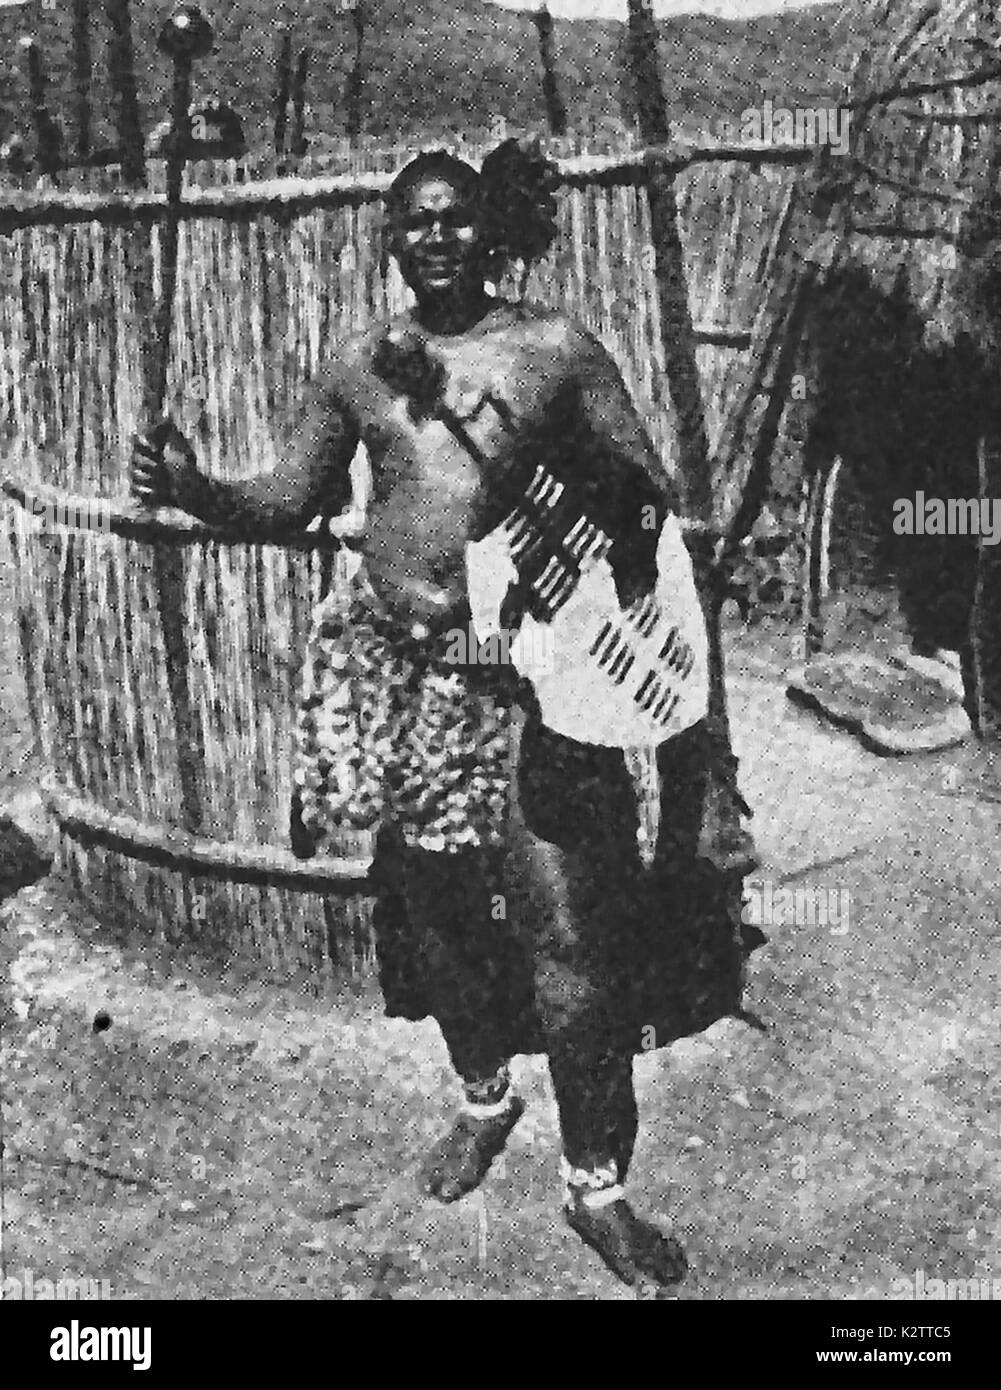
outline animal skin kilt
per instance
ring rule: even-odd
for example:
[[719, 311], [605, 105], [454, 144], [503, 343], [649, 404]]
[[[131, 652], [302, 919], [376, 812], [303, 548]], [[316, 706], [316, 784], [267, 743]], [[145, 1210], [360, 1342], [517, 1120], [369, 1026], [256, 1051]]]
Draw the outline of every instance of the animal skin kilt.
[[[713, 749], [704, 720], [665, 741], [645, 758], [578, 742], [543, 727], [529, 687], [497, 664], [457, 666], [443, 660], [444, 639], [416, 639], [390, 622], [363, 579], [339, 582], [315, 612], [306, 655], [296, 751], [293, 843], [301, 856], [342, 846], [345, 831], [376, 836], [371, 880], [377, 961], [387, 1014], [414, 1020], [436, 1017], [461, 1074], [485, 1076], [514, 1053], [547, 1052], [555, 1039], [629, 1053], [656, 1049], [727, 1016], [740, 1017], [745, 957], [764, 937], [740, 924], [742, 883], [697, 853]], [[658, 822], [654, 849], [644, 847], [643, 826]]]

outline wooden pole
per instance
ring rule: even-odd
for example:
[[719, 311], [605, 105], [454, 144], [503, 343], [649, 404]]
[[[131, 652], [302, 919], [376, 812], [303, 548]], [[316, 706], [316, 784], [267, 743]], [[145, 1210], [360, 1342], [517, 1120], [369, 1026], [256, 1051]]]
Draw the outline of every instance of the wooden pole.
[[[156, 334], [143, 335], [142, 363], [145, 423], [150, 426], [164, 415], [177, 259], [180, 199], [187, 146], [191, 58], [182, 51], [174, 59], [172, 122], [167, 174], [167, 209], [162, 228], [161, 284], [163, 292], [157, 311], [153, 312], [152, 267], [153, 252], [150, 240], [139, 234], [129, 240], [129, 274], [137, 306], [144, 322], [156, 325]], [[197, 772], [205, 757], [192, 711], [188, 677], [187, 636], [183, 619], [183, 566], [180, 551], [168, 541], [159, 541], [152, 546], [152, 564], [158, 614], [165, 646], [169, 698], [177, 738], [182, 820], [188, 833], [197, 833], [203, 820]], [[123, 173], [135, 188], [148, 185], [137, 95], [128, 0], [106, 0], [114, 37], [112, 75], [117, 96], [120, 144], [123, 152]], [[192, 7], [176, 14], [194, 18], [206, 23]], [[185, 902], [190, 906], [190, 886], [185, 879]], [[182, 34], [190, 25], [181, 25]]]
[[179, 212], [183, 194], [183, 181], [190, 137], [191, 72], [192, 60], [188, 52], [180, 51], [173, 58], [171, 117], [171, 136], [166, 167], [167, 213], [162, 225], [161, 262], [162, 293], [158, 309], [155, 366], [151, 388], [157, 415], [161, 415], [166, 407], [166, 387], [172, 336], [179, 244], [180, 217]]
[[[654, 159], [648, 165], [648, 194], [663, 349], [671, 404], [678, 418], [681, 473], [689, 514], [708, 528], [714, 521], [709, 446], [679, 225], [675, 182]], [[642, 137], [646, 146], [667, 146], [672, 135], [658, 66], [656, 25], [649, 0], [629, 0], [630, 56]]]
[[[976, 735], [996, 747], [1001, 740], [1001, 557], [997, 555], [998, 547], [981, 536], [978, 541], [975, 592], [964, 666], [970, 673], [974, 687], [967, 700]], [[1001, 495], [1001, 412], [992, 398], [987, 405], [988, 419], [978, 450], [979, 486], [980, 500], [988, 499], [994, 506]]]
[[[714, 521], [710, 452], [679, 225], [674, 180], [656, 160], [650, 160], [648, 190], [662, 343], [670, 398], [677, 419], [680, 472], [689, 514], [711, 537]], [[721, 867], [748, 870], [756, 859], [740, 823], [740, 806], [727, 705], [720, 616], [725, 592], [714, 564], [710, 545], [694, 546], [693, 561], [708, 633], [709, 655], [708, 725], [714, 746], [713, 767], [705, 797], [700, 853]], [[657, 30], [649, 0], [628, 0], [629, 52], [642, 138], [647, 146], [668, 146], [671, 133], [657, 57]]]
[[[359, 207], [382, 200], [394, 177], [392, 172], [278, 178], [205, 188], [192, 187], [178, 211], [181, 220], [223, 219], [237, 221], [270, 216], [285, 220], [321, 209]], [[767, 164], [797, 165], [813, 155], [801, 145], [747, 147], [740, 145], [669, 146], [622, 156], [579, 156], [555, 161], [563, 187], [578, 188], [646, 187], [650, 162], [658, 161], [663, 169], [676, 172], [698, 164], [722, 161], [750, 163], [757, 167]], [[166, 205], [164, 195], [145, 191], [121, 193], [38, 192], [19, 190], [0, 201], [0, 235], [25, 227], [60, 227], [95, 222], [105, 225], [149, 225], [163, 222]], [[706, 324], [696, 330], [702, 340], [740, 347], [748, 347], [746, 331], [732, 333], [724, 326]]]
[[[766, 295], [758, 311], [751, 342], [752, 362], [741, 391], [726, 420], [717, 448], [714, 472], [723, 485], [725, 508], [721, 528], [726, 537], [723, 558], [732, 558], [752, 528], [766, 498], [771, 474], [771, 457], [788, 400], [810, 308], [820, 271], [804, 254], [814, 245], [821, 224], [815, 211], [816, 189], [825, 177], [826, 155], [822, 149], [813, 159], [813, 173], [805, 188], [801, 184], [792, 187], [782, 216]], [[749, 426], [762, 396], [767, 396], [765, 408], [752, 440]], [[731, 484], [741, 459], [750, 459], [738, 486]], [[836, 207], [829, 213], [826, 230], [834, 234], [840, 209]]]
[[370, 858], [318, 856], [307, 862], [297, 860], [289, 850], [196, 837], [169, 827], [148, 825], [130, 814], [115, 814], [89, 798], [80, 796], [49, 778], [43, 788], [43, 797], [61, 830], [85, 846], [96, 845], [144, 863], [203, 878], [287, 888], [343, 896], [366, 895]]
[[[161, 30], [158, 48], [172, 60], [171, 140], [167, 163], [167, 211], [162, 230], [161, 255], [161, 298], [158, 311], [155, 350], [148, 385], [150, 420], [164, 416], [167, 402], [167, 379], [172, 338], [184, 169], [190, 142], [191, 71], [194, 58], [211, 50], [213, 39], [207, 22], [195, 6], [182, 6]], [[159, 614], [168, 658], [168, 677], [178, 742], [184, 829], [196, 834], [203, 822], [197, 770], [205, 763], [200, 729], [192, 714], [188, 676], [189, 653], [183, 615], [183, 567], [179, 551], [171, 545], [154, 545]]]
[[826, 634], [825, 609], [829, 591], [830, 565], [830, 543], [835, 501], [842, 462], [839, 455], [813, 470], [810, 476], [807, 499], [806, 550], [804, 559], [802, 656], [805, 661], [823, 650]]
[[637, 117], [645, 143], [656, 145], [669, 143], [670, 127], [659, 68], [657, 27], [649, 0], [627, 0], [628, 14], [628, 55]]
[[[977, 737], [991, 744], [994, 754], [1001, 739], [1001, 557], [997, 554], [999, 546], [987, 543], [982, 535], [978, 540], [975, 589], [968, 629], [961, 652], [967, 708]], [[986, 167], [975, 203], [968, 213], [960, 243], [969, 253], [982, 256], [988, 245], [1001, 243], [1001, 130], [993, 123], [984, 137], [987, 147]], [[991, 346], [986, 353], [983, 419], [978, 447], [979, 498], [981, 503], [1001, 498], [1001, 410], [997, 402], [997, 380], [1001, 365], [1001, 354]], [[989, 44], [994, 27], [992, 6], [984, 4], [978, 7], [978, 27], [982, 41]]]
[[[110, 32], [108, 51], [109, 70], [123, 180], [135, 191], [148, 189], [148, 181], [135, 72], [135, 60], [129, 0], [104, 0]], [[154, 320], [153, 251], [151, 235], [141, 236], [137, 224], [135, 234], [125, 239], [125, 253], [128, 277], [140, 324], [152, 324]], [[150, 385], [156, 378], [151, 334], [140, 333], [139, 349], [147, 419], [156, 419], [160, 411]]]
[[[210, 542], [220, 546], [260, 544], [260, 533], [251, 529], [214, 527], [174, 508], [160, 508], [152, 512], [130, 496], [111, 498], [96, 494], [68, 493], [64, 487], [32, 481], [28, 484], [19, 476], [0, 476], [0, 494], [12, 500], [32, 516], [46, 516], [46, 526], [58, 530], [112, 534], [145, 543], [168, 539], [174, 548]], [[336, 533], [328, 529], [313, 531], [289, 528], [270, 535], [267, 541], [284, 549], [306, 553], [335, 553], [342, 543]], [[55, 475], [62, 461], [57, 452], [43, 448], [35, 455], [45, 466], [43, 470]]]
[[135, 188], [145, 188], [147, 184], [143, 135], [135, 70], [135, 54], [131, 27], [130, 0], [105, 0], [105, 9], [110, 31], [108, 50], [111, 84], [115, 99], [115, 111], [123, 179]]
[[299, 51], [292, 91], [293, 120], [290, 150], [294, 159], [300, 159], [305, 155], [308, 145], [305, 135], [305, 116], [306, 90], [310, 53], [307, 46]]
[[279, 160], [285, 155], [286, 130], [291, 83], [292, 43], [291, 34], [286, 30], [279, 35], [276, 57], [276, 83], [273, 107], [274, 131], [274, 148], [276, 156]]
[[555, 136], [565, 136], [567, 128], [567, 112], [560, 93], [556, 70], [553, 39], [553, 19], [547, 5], [543, 5], [532, 15], [538, 31], [543, 72], [543, 90], [550, 133]]
[[76, 100], [77, 133], [76, 144], [77, 158], [83, 163], [90, 158], [92, 146], [91, 107], [92, 61], [90, 37], [90, 25], [91, 21], [90, 0], [73, 0], [73, 21], [72, 38], [74, 81]]
[[363, 46], [366, 18], [362, 0], [356, 0], [349, 10], [355, 33], [355, 45], [353, 63], [348, 85], [347, 100], [347, 133], [350, 139], [355, 139], [360, 135], [362, 125], [361, 104], [363, 81]]
[[36, 156], [38, 167], [42, 173], [51, 176], [57, 173], [61, 165], [61, 135], [47, 104], [47, 79], [39, 45], [33, 37], [26, 37], [19, 42], [24, 55], [27, 71], [31, 117], [36, 143]]

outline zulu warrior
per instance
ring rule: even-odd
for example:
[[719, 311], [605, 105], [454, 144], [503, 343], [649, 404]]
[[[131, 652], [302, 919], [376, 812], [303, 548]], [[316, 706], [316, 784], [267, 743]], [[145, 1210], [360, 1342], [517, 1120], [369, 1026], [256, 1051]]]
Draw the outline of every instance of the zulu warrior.
[[[524, 1110], [508, 1070], [515, 1053], [546, 1054], [559, 1109], [566, 1221], [625, 1283], [653, 1292], [682, 1278], [686, 1260], [680, 1243], [634, 1212], [624, 1188], [638, 1129], [632, 1058], [740, 1012], [746, 940], [740, 929], [740, 870], [704, 850], [703, 813], [719, 756], [707, 722], [708, 641], [673, 488], [611, 357], [591, 335], [563, 315], [496, 292], [506, 272], [539, 256], [556, 236], [553, 170], [536, 150], [505, 141], [476, 170], [442, 151], [421, 154], [398, 175], [388, 198], [388, 241], [415, 302], [409, 311], [345, 343], [314, 391], [306, 424], [276, 470], [226, 482], [208, 477], [169, 421], [135, 440], [133, 493], [264, 541], [345, 509], [353, 497], [349, 468], [364, 445], [371, 479], [357, 562], [318, 605], [309, 641], [298, 725], [293, 845], [304, 856], [354, 830], [374, 833], [374, 921], [380, 979], [389, 1015], [437, 1019], [463, 1087], [464, 1104], [451, 1131], [433, 1148], [422, 1171], [426, 1193], [451, 1203], [480, 1185]], [[733, 807], [740, 805], [728, 763], [721, 778]]]

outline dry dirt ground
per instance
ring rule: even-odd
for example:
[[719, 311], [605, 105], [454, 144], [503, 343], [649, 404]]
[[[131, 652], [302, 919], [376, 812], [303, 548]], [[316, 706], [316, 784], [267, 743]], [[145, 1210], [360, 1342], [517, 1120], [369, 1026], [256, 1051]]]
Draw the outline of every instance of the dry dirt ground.
[[[456, 1094], [434, 1026], [385, 1021], [370, 987], [333, 1001], [118, 946], [50, 880], [0, 907], [0, 926], [17, 937], [13, 977], [22, 1017], [3, 1030], [2, 1080], [6, 1130], [5, 1261], [8, 1277], [107, 1279], [113, 1298], [308, 1298], [617, 1299], [630, 1297], [559, 1222], [556, 1113], [542, 1058], [522, 1059], [519, 1078], [530, 1103], [503, 1162], [479, 1195], [448, 1209], [416, 1199], [411, 1174], [424, 1146], [448, 1123]], [[789, 642], [759, 631], [739, 639], [730, 667], [735, 732], [768, 880], [800, 870], [791, 886], [847, 892], [847, 921], [766, 923], [770, 943], [752, 962], [748, 1003], [769, 1025], [765, 1037], [730, 1022], [636, 1064], [643, 1119], [632, 1184], [636, 1200], [686, 1241], [693, 1268], [680, 1299], [852, 1299], [901, 1295], [917, 1278], [1001, 1277], [1001, 1173], [997, 887], [999, 805], [978, 749], [883, 761], [786, 701], [781, 680]], [[4, 791], [20, 785], [9, 767], [25, 740], [15, 684], [0, 673], [8, 697], [3, 734]], [[101, 1009], [112, 1026], [93, 1031]]]

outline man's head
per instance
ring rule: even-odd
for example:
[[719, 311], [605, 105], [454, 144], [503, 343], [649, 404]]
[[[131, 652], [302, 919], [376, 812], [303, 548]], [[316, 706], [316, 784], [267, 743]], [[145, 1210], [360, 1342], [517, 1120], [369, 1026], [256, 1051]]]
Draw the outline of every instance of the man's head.
[[473, 167], [442, 150], [421, 153], [402, 170], [391, 187], [387, 202], [387, 217], [391, 249], [399, 263], [404, 280], [422, 302], [481, 294], [493, 250], [485, 238], [479, 208], [479, 176]]
[[485, 280], [497, 281], [509, 264], [521, 262], [524, 272], [548, 250], [556, 236], [558, 169], [542, 153], [537, 142], [508, 139], [486, 155], [479, 173], [470, 165], [443, 150], [426, 151], [410, 162], [392, 183], [387, 202], [388, 247], [399, 261], [404, 278], [424, 305], [449, 312], [481, 297]]

